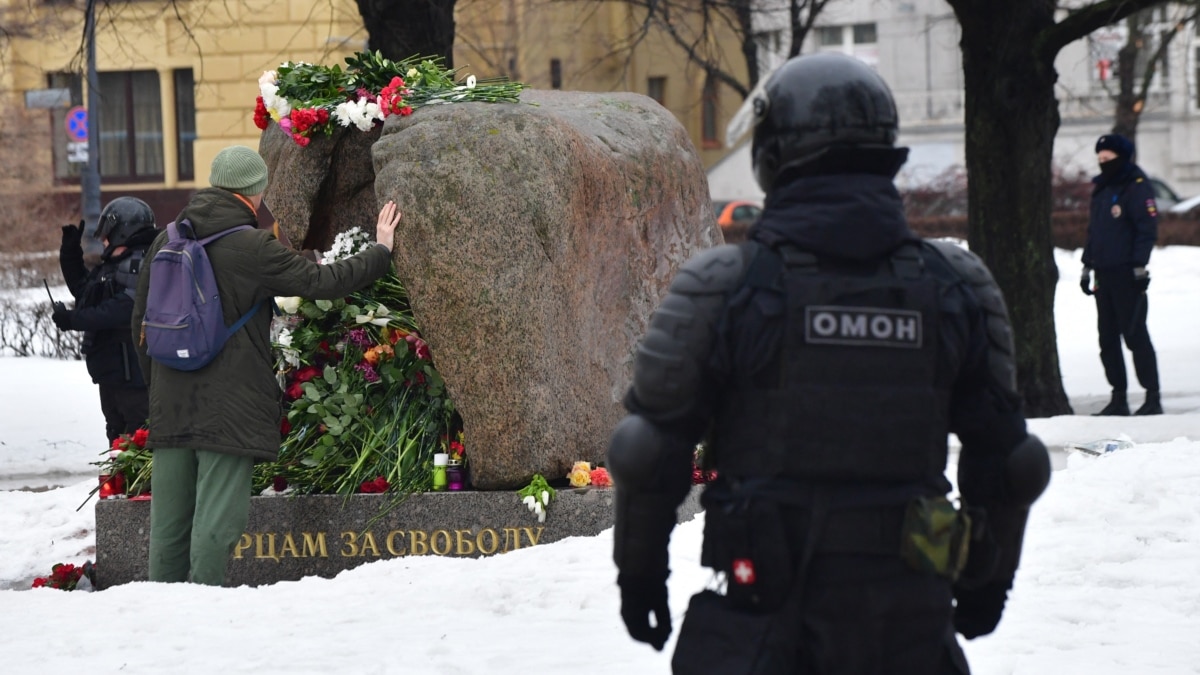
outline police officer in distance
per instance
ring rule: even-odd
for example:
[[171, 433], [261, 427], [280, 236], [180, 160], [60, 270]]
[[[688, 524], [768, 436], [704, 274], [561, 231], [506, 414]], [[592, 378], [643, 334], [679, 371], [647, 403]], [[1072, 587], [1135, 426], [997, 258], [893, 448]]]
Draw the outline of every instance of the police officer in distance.
[[[1016, 388], [1011, 331], [1002, 295], [980, 259], [950, 243], [923, 241], [909, 230], [893, 180], [908, 152], [894, 146], [899, 123], [890, 90], [873, 70], [849, 56], [818, 54], [793, 58], [770, 77], [756, 106], [753, 160], [756, 179], [767, 194], [764, 213], [744, 244], [707, 249], [682, 266], [638, 347], [625, 418], [613, 432], [607, 461], [617, 487], [614, 545], [624, 622], [631, 636], [661, 650], [673, 629], [667, 595], [668, 545], [678, 505], [689, 491], [694, 446], [704, 438], [706, 462], [720, 474], [701, 496], [706, 510], [702, 563], [714, 570], [717, 587], [692, 597], [671, 664], [675, 673], [968, 673], [955, 631], [970, 639], [991, 632], [998, 624], [1017, 569], [1028, 509], [1049, 482], [1049, 459], [1042, 442], [1027, 433]], [[971, 520], [944, 498], [952, 487], [944, 476], [950, 431], [962, 441], [957, 483]]]
[[[1101, 361], [1112, 390], [1111, 400], [1097, 415], [1130, 415], [1127, 397], [1127, 373], [1121, 343], [1122, 337], [1132, 353], [1136, 376], [1147, 393], [1135, 415], [1162, 414], [1156, 354], [1147, 329], [1147, 290], [1150, 279], [1147, 265], [1157, 239], [1157, 210], [1153, 190], [1144, 173], [1133, 161], [1135, 145], [1119, 133], [1100, 136], [1095, 147], [1101, 173], [1093, 178], [1094, 185], [1090, 208], [1088, 234], [1082, 258], [1081, 288], [1086, 295], [1095, 295]], [[1095, 286], [1091, 281], [1095, 270]]]
[[82, 351], [90, 375], [99, 388], [101, 407], [106, 423], [106, 433], [110, 442], [123, 433], [131, 433], [146, 424], [148, 414], [148, 394], [133, 345], [130, 322], [138, 276], [147, 248], [157, 234], [153, 211], [144, 201], [131, 197], [118, 197], [107, 204], [100, 214], [95, 235], [105, 246], [98, 265], [89, 271], [84, 263], [82, 245], [83, 224], [64, 226], [60, 251], [60, 267], [68, 288], [75, 299], [74, 308], [69, 310], [63, 302], [55, 302], [52, 318], [59, 330], [83, 331]]

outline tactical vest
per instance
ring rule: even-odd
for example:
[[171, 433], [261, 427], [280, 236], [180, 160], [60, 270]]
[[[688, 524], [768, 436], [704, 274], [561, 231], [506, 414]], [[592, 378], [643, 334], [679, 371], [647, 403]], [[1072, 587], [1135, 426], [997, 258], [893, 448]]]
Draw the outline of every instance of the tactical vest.
[[938, 281], [926, 270], [917, 243], [903, 245], [874, 269], [841, 270], [791, 246], [775, 251], [752, 242], [757, 251], [749, 265], [746, 282], [752, 292], [782, 294], [782, 338], [765, 376], [746, 381], [723, 393], [710, 442], [717, 469], [732, 476], [793, 478], [801, 481], [914, 482], [941, 475], [945, 470], [949, 383], [938, 384], [939, 342]]

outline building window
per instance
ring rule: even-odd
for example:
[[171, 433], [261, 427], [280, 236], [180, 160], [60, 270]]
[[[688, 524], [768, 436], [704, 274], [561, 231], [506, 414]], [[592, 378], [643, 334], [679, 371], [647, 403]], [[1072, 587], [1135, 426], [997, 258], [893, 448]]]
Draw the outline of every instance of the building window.
[[649, 77], [647, 80], [647, 95], [661, 105], [665, 107], [666, 77]]
[[560, 59], [551, 59], [550, 64], [550, 73], [551, 89], [562, 89], [562, 65]]
[[702, 116], [701, 125], [703, 147], [719, 147], [719, 142], [717, 128], [718, 96], [717, 80], [710, 74], [706, 76], [703, 92], [701, 108]]
[[59, 181], [73, 182], [78, 181], [86, 162], [86, 141], [76, 141], [77, 125], [70, 123], [69, 117], [73, 117], [72, 111], [82, 108], [83, 102], [82, 78], [78, 74], [70, 73], [51, 73], [48, 77], [48, 87], [53, 88], [66, 88], [70, 90], [70, 108], [56, 108], [51, 110], [52, 140], [55, 179]]
[[174, 72], [175, 111], [177, 142], [178, 180], [195, 180], [194, 164], [194, 142], [196, 138], [195, 104], [194, 95], [194, 78], [192, 69], [179, 69]]
[[157, 71], [134, 71], [130, 72], [108, 72], [99, 74], [101, 104], [99, 118], [101, 178], [116, 182], [131, 182], [162, 179], [164, 175], [162, 117], [160, 84]]
[[877, 28], [875, 23], [858, 24], [838, 26], [822, 26], [817, 28], [818, 51], [833, 51], [847, 54], [855, 57], [874, 68], [878, 66], [878, 43]]

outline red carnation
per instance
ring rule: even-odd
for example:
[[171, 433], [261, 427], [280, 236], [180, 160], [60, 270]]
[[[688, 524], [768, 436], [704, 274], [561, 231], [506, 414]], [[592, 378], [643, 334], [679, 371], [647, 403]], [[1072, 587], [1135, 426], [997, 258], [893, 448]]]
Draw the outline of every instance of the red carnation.
[[261, 130], [265, 130], [269, 126], [270, 118], [262, 96], [258, 96], [256, 99], [256, 104], [253, 118], [256, 126]]
[[315, 366], [310, 365], [299, 369], [294, 376], [294, 381], [301, 383], [308, 382], [321, 374], [319, 369]]
[[383, 476], [379, 476], [372, 480], [363, 482], [360, 486], [360, 492], [365, 493], [382, 493], [387, 491], [389, 484]]

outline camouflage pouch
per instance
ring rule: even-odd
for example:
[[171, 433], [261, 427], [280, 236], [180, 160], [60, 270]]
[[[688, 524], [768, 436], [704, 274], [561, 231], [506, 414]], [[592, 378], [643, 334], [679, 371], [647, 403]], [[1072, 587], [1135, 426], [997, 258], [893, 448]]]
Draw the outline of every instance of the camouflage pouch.
[[901, 557], [913, 570], [935, 574], [955, 581], [966, 565], [969, 548], [971, 518], [963, 511], [959, 511], [946, 497], [919, 497], [908, 503], [901, 535]]

